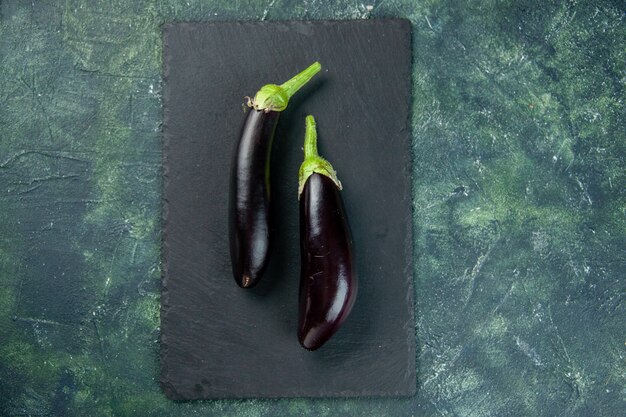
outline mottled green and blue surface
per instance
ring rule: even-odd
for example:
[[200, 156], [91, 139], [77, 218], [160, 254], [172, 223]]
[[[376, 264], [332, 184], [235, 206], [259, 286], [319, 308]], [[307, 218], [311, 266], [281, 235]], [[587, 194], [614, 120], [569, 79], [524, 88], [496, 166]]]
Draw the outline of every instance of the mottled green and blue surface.
[[[267, 1], [27, 1], [1, 0], [0, 15], [0, 415], [151, 416], [620, 416], [626, 413], [626, 121], [624, 109], [626, 73], [626, 20], [622, 1], [526, 1], [380, 0], [372, 2], [271, 0]], [[357, 19], [406, 16], [414, 29], [413, 114], [416, 335], [418, 344], [418, 394], [415, 398], [258, 400], [175, 403], [166, 399], [158, 387], [161, 151], [161, 23], [168, 21], [210, 21], [248, 19]]]

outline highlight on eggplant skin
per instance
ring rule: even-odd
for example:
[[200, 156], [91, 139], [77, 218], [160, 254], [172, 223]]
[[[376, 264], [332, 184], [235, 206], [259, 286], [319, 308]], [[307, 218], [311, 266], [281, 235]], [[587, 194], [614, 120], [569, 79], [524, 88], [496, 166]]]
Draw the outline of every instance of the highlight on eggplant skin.
[[321, 70], [320, 63], [316, 62], [281, 85], [269, 84], [262, 87], [252, 99], [248, 99], [248, 110], [234, 154], [231, 168], [229, 194], [229, 244], [233, 276], [237, 284], [243, 288], [250, 288], [257, 284], [266, 269], [272, 249], [271, 200], [269, 181], [271, 148], [280, 113], [287, 107], [290, 98], [316, 74]]
[[315, 122], [312, 116], [306, 118], [305, 160], [300, 169], [299, 197], [300, 211], [301, 268], [299, 298], [298, 340], [305, 349], [316, 350], [329, 340], [339, 329], [348, 317], [356, 299], [358, 283], [354, 257], [352, 237], [343, 202], [340, 194], [341, 186], [331, 165], [317, 154]]

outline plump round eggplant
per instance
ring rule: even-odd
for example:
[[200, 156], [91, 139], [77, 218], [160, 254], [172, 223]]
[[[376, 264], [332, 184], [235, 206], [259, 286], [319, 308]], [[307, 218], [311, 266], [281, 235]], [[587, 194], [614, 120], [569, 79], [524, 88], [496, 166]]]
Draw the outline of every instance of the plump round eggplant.
[[267, 267], [272, 247], [271, 207], [270, 198], [270, 158], [273, 139], [280, 113], [287, 107], [289, 99], [321, 69], [320, 64], [316, 62], [286, 82], [280, 85], [269, 84], [262, 87], [253, 98], [248, 100], [249, 107], [234, 154], [231, 170], [229, 205], [229, 242], [233, 275], [236, 282], [241, 288], [248, 288], [256, 285]]
[[316, 350], [331, 338], [348, 317], [356, 298], [358, 286], [351, 233], [340, 192], [341, 186], [331, 165], [317, 154], [315, 124], [313, 116], [307, 116], [307, 133], [305, 143], [305, 160], [300, 170], [300, 221], [301, 267], [299, 298], [298, 338], [301, 345], [308, 350]]

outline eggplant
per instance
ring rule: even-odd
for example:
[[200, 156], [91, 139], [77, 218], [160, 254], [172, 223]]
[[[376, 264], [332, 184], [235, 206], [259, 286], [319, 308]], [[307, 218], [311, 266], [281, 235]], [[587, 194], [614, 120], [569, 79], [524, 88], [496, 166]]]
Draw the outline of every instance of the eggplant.
[[237, 284], [243, 288], [250, 288], [257, 284], [266, 269], [272, 248], [272, 232], [270, 184], [270, 159], [272, 143], [281, 110], [285, 110], [291, 97], [321, 69], [321, 65], [316, 62], [286, 82], [280, 85], [269, 84], [262, 87], [253, 98], [248, 98], [247, 102], [248, 108], [239, 139], [235, 149], [230, 175], [229, 206], [229, 243], [233, 276]]
[[308, 350], [317, 350], [335, 334], [349, 315], [356, 299], [358, 283], [354, 257], [352, 237], [340, 191], [342, 187], [331, 164], [318, 155], [316, 126], [313, 116], [307, 116], [304, 151], [305, 157], [299, 171], [299, 204], [300, 226], [301, 266], [299, 294], [298, 338], [301, 345]]

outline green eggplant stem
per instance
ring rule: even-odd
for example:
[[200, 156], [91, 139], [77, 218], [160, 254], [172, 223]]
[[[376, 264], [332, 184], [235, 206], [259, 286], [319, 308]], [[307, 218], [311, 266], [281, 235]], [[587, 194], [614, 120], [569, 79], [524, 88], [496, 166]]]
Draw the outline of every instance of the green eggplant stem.
[[298, 198], [301, 195], [307, 180], [312, 174], [317, 173], [329, 177], [341, 191], [342, 186], [332, 165], [318, 154], [317, 141], [317, 132], [315, 119], [312, 115], [308, 115], [305, 120], [304, 160], [300, 167], [299, 175]]
[[268, 112], [273, 111], [279, 112], [285, 110], [291, 97], [306, 84], [321, 70], [321, 63], [315, 62], [305, 69], [281, 85], [271, 84], [264, 85], [256, 94], [253, 99], [249, 101], [249, 106], [253, 107], [255, 110]]

